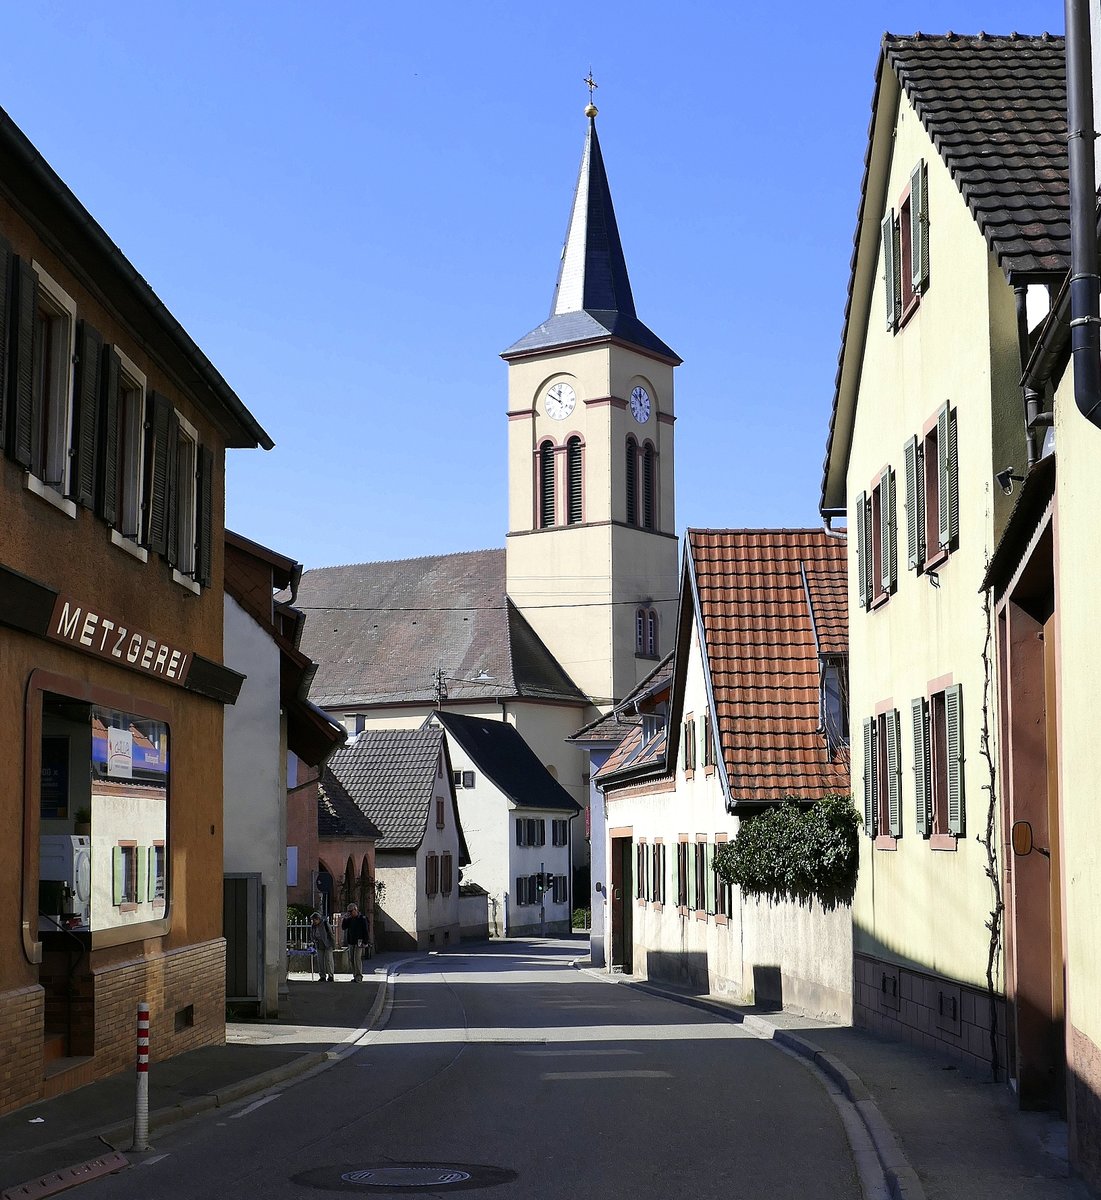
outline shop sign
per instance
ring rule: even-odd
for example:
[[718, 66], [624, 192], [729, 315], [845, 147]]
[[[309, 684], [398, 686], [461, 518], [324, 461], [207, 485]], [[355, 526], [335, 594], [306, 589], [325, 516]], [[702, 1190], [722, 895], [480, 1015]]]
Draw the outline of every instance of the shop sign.
[[144, 631], [134, 628], [114, 614], [109, 615], [83, 605], [71, 597], [59, 593], [55, 602], [47, 634], [50, 639], [101, 659], [180, 686], [184, 684], [191, 656], [189, 651], [171, 645]]

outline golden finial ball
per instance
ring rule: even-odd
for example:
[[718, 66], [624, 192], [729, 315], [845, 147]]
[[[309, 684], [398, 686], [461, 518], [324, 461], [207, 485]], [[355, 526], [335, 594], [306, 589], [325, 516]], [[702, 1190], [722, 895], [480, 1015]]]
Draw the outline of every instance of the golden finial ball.
[[586, 107], [584, 111], [586, 116], [594, 119], [598, 112], [597, 106], [590, 102]]

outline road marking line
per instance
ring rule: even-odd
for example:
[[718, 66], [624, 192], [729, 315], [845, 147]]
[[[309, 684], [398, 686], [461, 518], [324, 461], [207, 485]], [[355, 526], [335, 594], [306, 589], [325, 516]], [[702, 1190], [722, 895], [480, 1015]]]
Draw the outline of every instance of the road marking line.
[[230, 1116], [230, 1119], [239, 1119], [250, 1114], [257, 1109], [278, 1098], [282, 1093], [277, 1093], [262, 1098], [255, 1101], [242, 1110]]
[[652, 1070], [624, 1070], [620, 1071], [557, 1072], [551, 1072], [545, 1073], [540, 1077], [545, 1080], [556, 1080], [561, 1081], [576, 1080], [652, 1078], [672, 1078], [672, 1072]]
[[628, 1049], [547, 1049], [543, 1050], [519, 1050], [518, 1054], [529, 1056], [552, 1056], [561, 1057], [568, 1056], [587, 1057], [610, 1056], [640, 1056], [644, 1051]]
[[169, 1153], [164, 1153], [149, 1158], [142, 1161], [141, 1165], [149, 1166], [159, 1162], [169, 1157]]

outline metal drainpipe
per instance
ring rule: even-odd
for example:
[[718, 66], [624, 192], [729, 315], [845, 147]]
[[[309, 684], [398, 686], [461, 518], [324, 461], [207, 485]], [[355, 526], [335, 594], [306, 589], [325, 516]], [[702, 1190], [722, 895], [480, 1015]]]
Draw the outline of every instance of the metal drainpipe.
[[1097, 266], [1097, 207], [1094, 142], [1097, 135], [1093, 127], [1089, 0], [1065, 0], [1068, 115], [1068, 139], [1071, 241], [1070, 320], [1075, 399], [1079, 411], [1095, 426], [1101, 427], [1101, 329], [1099, 325], [1099, 280]]
[[[1026, 451], [1028, 469], [1034, 465], [1037, 458], [1034, 431], [1034, 421], [1039, 416], [1042, 394], [1032, 387], [1026, 376], [1022, 387], [1024, 403]], [[1018, 283], [1014, 287], [1018, 342], [1022, 373], [1026, 370], [1029, 357], [1027, 309], [1027, 285]]]

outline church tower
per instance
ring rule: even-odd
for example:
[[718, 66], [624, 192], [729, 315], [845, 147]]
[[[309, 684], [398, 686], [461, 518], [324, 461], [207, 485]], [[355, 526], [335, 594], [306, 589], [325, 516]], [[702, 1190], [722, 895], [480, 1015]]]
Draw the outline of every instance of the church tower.
[[602, 708], [623, 697], [673, 647], [679, 565], [674, 506], [674, 369], [682, 360], [637, 318], [595, 123], [597, 109], [590, 103], [585, 112], [589, 120], [578, 180], [549, 318], [501, 354], [509, 366], [509, 530], [506, 549], [508, 595], [578, 685]]

